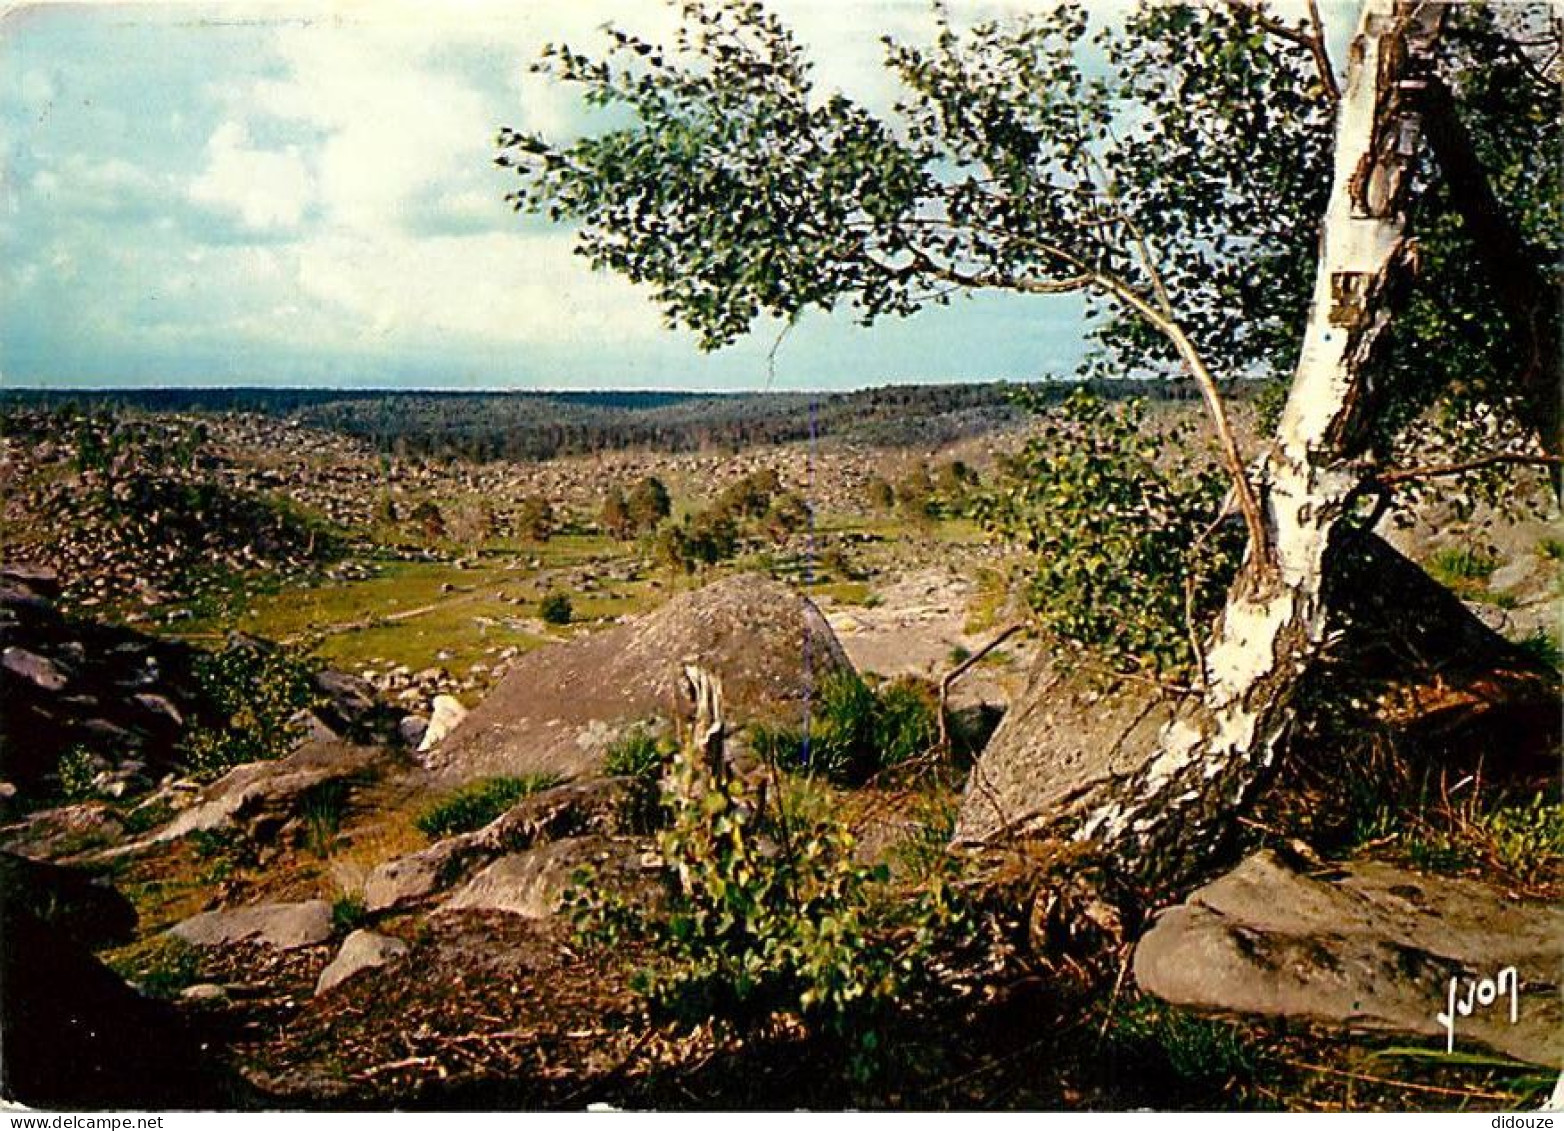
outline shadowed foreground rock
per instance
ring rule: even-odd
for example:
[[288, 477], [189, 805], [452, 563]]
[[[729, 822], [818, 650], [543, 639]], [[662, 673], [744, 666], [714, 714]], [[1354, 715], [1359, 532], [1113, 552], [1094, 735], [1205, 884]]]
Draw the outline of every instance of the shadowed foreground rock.
[[746, 573], [682, 595], [637, 622], [524, 655], [499, 684], [427, 758], [428, 766], [445, 781], [462, 781], [493, 774], [557, 773], [575, 777], [599, 767], [608, 744], [632, 723], [652, 717], [666, 718], [683, 707], [677, 680], [683, 662], [698, 662], [722, 678], [728, 708], [737, 721], [759, 718], [799, 723], [807, 695], [826, 675], [852, 667], [828, 623], [812, 603], [776, 581]]
[[168, 1004], [143, 998], [68, 936], [25, 911], [9, 909], [4, 914], [0, 968], [0, 1096], [32, 1106], [82, 1108], [231, 1108], [242, 1102], [247, 1090], [207, 1053]]
[[1377, 862], [1356, 863], [1322, 876], [1304, 874], [1271, 852], [1264, 850], [1162, 915], [1134, 951], [1134, 973], [1141, 988], [1174, 1004], [1203, 1010], [1296, 1018], [1358, 1030], [1405, 1032], [1435, 1038], [1444, 1049], [1448, 1031], [1436, 1018], [1448, 1009], [1450, 980], [1457, 979], [1458, 1001], [1466, 1002], [1472, 986], [1512, 966], [1517, 974], [1516, 1019], [1511, 1023], [1508, 993], [1454, 1020], [1456, 1052], [1479, 1044], [1518, 1059], [1556, 1068], [1564, 1056], [1564, 1011], [1560, 998], [1560, 969], [1564, 954], [1564, 909], [1542, 902], [1522, 902], [1478, 881], [1424, 876]]

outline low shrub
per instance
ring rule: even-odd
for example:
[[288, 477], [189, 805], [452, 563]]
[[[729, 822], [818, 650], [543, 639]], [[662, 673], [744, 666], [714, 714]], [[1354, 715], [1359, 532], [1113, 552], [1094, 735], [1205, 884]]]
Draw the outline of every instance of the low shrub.
[[60, 795], [68, 802], [79, 802], [89, 800], [96, 796], [97, 791], [93, 783], [99, 771], [99, 760], [91, 751], [80, 745], [71, 747], [62, 754], [56, 769]]
[[332, 918], [334, 930], [341, 934], [346, 934], [363, 925], [369, 919], [364, 900], [357, 895], [343, 894], [334, 900], [332, 906]]
[[1497, 568], [1499, 562], [1495, 556], [1480, 548], [1471, 546], [1441, 548], [1430, 555], [1427, 564], [1428, 572], [1438, 580], [1456, 590], [1467, 589], [1484, 584]]
[[200, 953], [197, 948], [172, 935], [158, 935], [107, 963], [127, 981], [134, 982], [145, 996], [163, 999], [175, 998], [183, 989], [201, 980]]
[[489, 823], [524, 798], [559, 784], [564, 779], [552, 774], [531, 774], [522, 776], [500, 776], [480, 780], [462, 788], [432, 804], [420, 813], [415, 820], [416, 828], [432, 839], [438, 839], [475, 830]]
[[660, 738], [646, 727], [638, 726], [630, 729], [610, 744], [605, 755], [604, 769], [608, 775], [629, 778], [631, 785], [625, 816], [628, 827], [640, 832], [649, 832], [660, 823], [659, 786], [662, 770], [675, 748], [671, 741]]
[[751, 729], [751, 743], [759, 755], [788, 769], [818, 770], [838, 782], [858, 784], [880, 771], [906, 763], [932, 749], [938, 738], [938, 703], [932, 688], [922, 681], [900, 679], [872, 688], [852, 673], [840, 673], [823, 680], [811, 708], [808, 736], [796, 729], [760, 726]]
[[1170, 1077], [1172, 1083], [1202, 1095], [1236, 1088], [1240, 1089], [1254, 1078], [1260, 1067], [1260, 1054], [1243, 1030], [1235, 1023], [1204, 1018], [1164, 1004], [1150, 997], [1141, 997], [1124, 1005], [1113, 1017], [1107, 1034], [1116, 1052], [1126, 1055], [1142, 1071]]
[[221, 651], [200, 655], [192, 667], [204, 700], [201, 716], [182, 741], [178, 751], [189, 773], [198, 780], [211, 781], [236, 765], [279, 758], [290, 751], [304, 731], [297, 719], [300, 713], [316, 706], [322, 700], [303, 655], [253, 638], [235, 638]]
[[304, 824], [305, 844], [314, 854], [323, 859], [330, 855], [335, 847], [347, 810], [349, 791], [347, 781], [333, 780], [312, 788], [301, 799], [300, 816]]
[[556, 592], [545, 595], [539, 602], [539, 617], [547, 624], [561, 626], [571, 623], [573, 616], [573, 608], [569, 596], [563, 593]]
[[892, 1011], [918, 989], [937, 943], [962, 920], [952, 889], [938, 876], [914, 891], [890, 892], [888, 868], [857, 861], [853, 836], [838, 819], [767, 814], [756, 789], [737, 774], [718, 784], [692, 753], [676, 753], [667, 794], [668, 825], [658, 836], [658, 852], [677, 886], [665, 908], [654, 911], [631, 905], [594, 882], [590, 870], [579, 871], [567, 900], [583, 943], [610, 946], [628, 933], [648, 941], [657, 958], [631, 980], [658, 1018], [687, 1026], [716, 1023], [747, 1031], [783, 1014], [794, 1017], [819, 1034], [841, 1042], [850, 1074], [860, 1080], [873, 1074], [886, 1056], [885, 1026]]

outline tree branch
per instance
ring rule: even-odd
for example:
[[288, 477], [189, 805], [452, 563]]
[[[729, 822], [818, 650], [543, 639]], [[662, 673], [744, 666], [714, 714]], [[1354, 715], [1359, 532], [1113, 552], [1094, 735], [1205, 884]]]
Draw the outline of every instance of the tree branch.
[[1434, 79], [1424, 89], [1424, 116], [1426, 132], [1456, 208], [1520, 343], [1523, 363], [1517, 380], [1524, 397], [1526, 425], [1535, 431], [1545, 451], [1554, 456], [1564, 454], [1558, 370], [1561, 347], [1561, 330], [1557, 288], [1541, 266], [1545, 259], [1529, 244], [1495, 194], [1469, 136], [1456, 111], [1453, 96], [1443, 83]]
[[1312, 34], [1293, 27], [1265, 11], [1265, 0], [1225, 0], [1229, 7], [1249, 14], [1263, 30], [1282, 39], [1303, 47], [1309, 51], [1326, 98], [1333, 105], [1340, 101], [1341, 93], [1328, 53], [1323, 23], [1315, 0], [1307, 0]]
[[1388, 486], [1403, 482], [1456, 475], [1497, 466], [1513, 465], [1557, 468], [1564, 464], [1564, 456], [1499, 453], [1464, 461], [1384, 471], [1373, 475], [1373, 482], [1383, 486]]
[[938, 710], [939, 750], [949, 752], [949, 741], [947, 711], [949, 689], [953, 683], [1005, 641], [1027, 626], [1024, 621], [1017, 621], [1009, 625], [975, 652], [942, 677], [939, 685]]
[[[1269, 535], [1219, 388], [1200, 353], [1170, 310], [1163, 308], [1122, 277], [1092, 265], [1077, 254], [1053, 243], [974, 222], [969, 227], [1000, 239], [1018, 243], [1079, 273], [1063, 280], [1031, 280], [1016, 275], [968, 274], [939, 264], [921, 247], [908, 248], [914, 260], [904, 268], [885, 268], [915, 274], [919, 270], [944, 272], [937, 277], [975, 287], [1018, 290], [1027, 293], [1061, 293], [1093, 286], [1135, 311], [1172, 344], [1200, 391], [1213, 425], [1225, 469], [1230, 477], [1251, 544], [1254, 564], [1261, 577], [1268, 576], [1274, 563]], [[952, 225], [942, 220], [922, 218], [905, 222], [921, 227], [953, 231]], [[1154, 279], [1156, 269], [1148, 263]]]

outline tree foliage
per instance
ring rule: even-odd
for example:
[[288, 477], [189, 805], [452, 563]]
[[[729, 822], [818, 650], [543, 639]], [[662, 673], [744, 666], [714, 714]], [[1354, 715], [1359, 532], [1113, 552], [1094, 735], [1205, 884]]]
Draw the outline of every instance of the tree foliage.
[[1031, 555], [1024, 593], [1040, 624], [1063, 647], [1104, 659], [1114, 670], [1192, 683], [1196, 636], [1221, 604], [1242, 552], [1240, 533], [1229, 524], [1211, 521], [1227, 489], [1226, 479], [1209, 460], [1203, 467], [1187, 454], [1197, 446], [1188, 426], [1153, 422], [1137, 401], [1111, 406], [1079, 391], [1059, 409], [1045, 413], [1042, 426], [1008, 466], [1006, 477], [979, 501], [977, 512], [984, 524], [1025, 548]]
[[[498, 159], [524, 175], [514, 206], [579, 224], [579, 251], [593, 263], [648, 285], [672, 322], [693, 329], [708, 348], [732, 342], [762, 316], [790, 320], [806, 309], [850, 306], [863, 321], [909, 313], [968, 289], [1085, 290], [1099, 306], [1089, 372], [1119, 376], [1184, 369], [1221, 378], [1276, 375], [1290, 370], [1307, 301], [1328, 170], [1335, 77], [1325, 68], [1323, 29], [1285, 25], [1260, 4], [1145, 5], [1120, 26], [1094, 28], [1078, 6], [958, 30], [942, 12], [931, 45], [887, 42], [887, 61], [905, 89], [893, 120], [883, 120], [841, 94], [817, 92], [797, 40], [759, 5], [688, 2], [674, 43], [666, 47], [615, 29], [603, 58], [552, 46], [539, 66], [627, 124], [565, 144], [504, 129]], [[1512, 210], [1524, 253], [1550, 284], [1558, 282], [1558, 26], [1540, 8], [1471, 6], [1455, 12], [1445, 79], [1487, 174]], [[1473, 426], [1472, 395], [1494, 416], [1516, 391], [1515, 325], [1484, 270], [1463, 210], [1448, 198], [1449, 177], [1426, 176], [1418, 206], [1427, 270], [1385, 386], [1401, 408], [1377, 413], [1363, 448], [1383, 460], [1406, 422], [1452, 392], [1469, 394], [1465, 413], [1445, 413], [1483, 444], [1506, 438]], [[1107, 71], [1097, 76], [1081, 63], [1094, 50], [1106, 55]], [[1242, 487], [1235, 450], [1224, 457]]]

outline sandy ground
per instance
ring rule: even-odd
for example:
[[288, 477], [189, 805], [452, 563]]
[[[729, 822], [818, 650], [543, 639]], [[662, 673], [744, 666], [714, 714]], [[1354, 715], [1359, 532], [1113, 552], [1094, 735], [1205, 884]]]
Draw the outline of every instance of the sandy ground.
[[[965, 632], [968, 609], [975, 588], [970, 580], [952, 569], [935, 567], [903, 575], [892, 583], [875, 587], [882, 602], [872, 608], [854, 605], [824, 606], [823, 611], [855, 667], [862, 673], [872, 672], [887, 677], [913, 675], [937, 680], [956, 664], [951, 652], [958, 647], [975, 653], [1005, 627], [1002, 623], [977, 633]], [[1035, 645], [1019, 637], [1006, 641], [998, 661], [976, 665], [952, 687], [952, 702], [959, 706], [979, 702], [1007, 705], [1023, 686]]]

